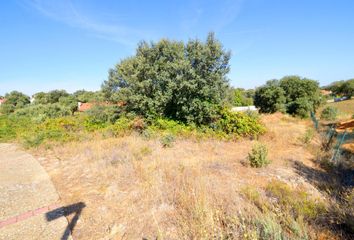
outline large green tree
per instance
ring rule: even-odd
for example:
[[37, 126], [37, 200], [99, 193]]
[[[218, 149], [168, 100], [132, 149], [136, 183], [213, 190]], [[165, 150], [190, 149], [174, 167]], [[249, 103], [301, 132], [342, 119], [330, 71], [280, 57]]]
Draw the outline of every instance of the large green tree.
[[260, 112], [265, 113], [273, 113], [277, 111], [284, 111], [285, 109], [285, 101], [286, 103], [285, 93], [284, 89], [281, 88], [278, 80], [270, 80], [266, 82], [266, 84], [256, 89], [254, 99], [254, 103], [256, 107], [260, 109]]
[[321, 104], [322, 100], [320, 94], [318, 82], [310, 79], [304, 78], [297, 76], [286, 76], [279, 80], [274, 80], [267, 82], [267, 84], [257, 89], [255, 95], [255, 105], [260, 108], [260, 112], [267, 112], [269, 113], [277, 111], [285, 111], [290, 114], [295, 115], [302, 117], [307, 117], [311, 111], [316, 111]]
[[217, 115], [218, 109], [224, 100], [228, 86], [228, 82], [226, 75], [229, 71], [229, 65], [230, 53], [224, 50], [220, 42], [216, 40], [213, 33], [210, 33], [204, 43], [199, 40], [190, 40], [186, 43], [164, 39], [156, 43], [149, 43], [143, 42], [139, 44], [135, 56], [122, 60], [116, 67], [110, 70], [108, 80], [103, 83], [102, 89], [106, 97], [112, 101], [121, 101], [125, 102], [127, 111], [133, 112], [144, 117], [165, 117], [186, 122], [193, 122], [197, 124], [205, 124], [211, 122]]

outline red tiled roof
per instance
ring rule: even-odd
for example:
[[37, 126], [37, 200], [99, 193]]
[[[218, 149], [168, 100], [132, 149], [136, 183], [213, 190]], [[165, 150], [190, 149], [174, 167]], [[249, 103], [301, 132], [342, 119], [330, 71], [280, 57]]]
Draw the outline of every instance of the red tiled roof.
[[79, 103], [78, 110], [79, 111], [81, 112], [86, 111], [90, 109], [94, 106], [94, 103]]
[[96, 102], [80, 103], [79, 101], [78, 106], [78, 111], [83, 112], [88, 110], [95, 106], [113, 106], [115, 105], [121, 107], [125, 105], [127, 103], [123, 102], [119, 102], [115, 104], [116, 103], [104, 102]]

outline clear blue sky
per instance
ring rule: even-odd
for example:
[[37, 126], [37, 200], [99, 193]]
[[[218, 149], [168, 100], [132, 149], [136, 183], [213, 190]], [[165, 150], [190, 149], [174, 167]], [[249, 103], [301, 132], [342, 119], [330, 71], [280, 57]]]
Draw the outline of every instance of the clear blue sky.
[[163, 37], [181, 40], [192, 38], [204, 39], [209, 31], [214, 31], [226, 49], [232, 50], [231, 71], [229, 75], [232, 86], [250, 88], [261, 85], [267, 80], [293, 74], [316, 79], [323, 85], [336, 80], [354, 78], [354, 0], [237, 0], [229, 1], [215, 0], [201, 1], [171, 0], [147, 1], [135, 0], [125, 1], [107, 0], [103, 1], [83, 0], [13, 0], [0, 2], [0, 95], [15, 89], [30, 94], [40, 91], [46, 91], [54, 89], [66, 89], [70, 92], [79, 89], [97, 90], [106, 78], [108, 69], [122, 59], [133, 54], [136, 44], [141, 40], [157, 40]]

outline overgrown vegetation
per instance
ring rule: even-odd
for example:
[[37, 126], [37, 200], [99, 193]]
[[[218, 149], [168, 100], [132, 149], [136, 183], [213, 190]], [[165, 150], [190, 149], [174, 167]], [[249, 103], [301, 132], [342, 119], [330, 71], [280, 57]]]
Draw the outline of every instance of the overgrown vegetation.
[[[47, 141], [66, 141], [73, 139], [72, 135], [98, 131], [107, 136], [118, 136], [134, 131], [147, 137], [152, 137], [156, 132], [160, 132], [167, 136], [187, 135], [215, 137], [227, 139], [234, 139], [244, 136], [256, 137], [266, 131], [257, 116], [248, 114], [231, 112], [228, 107], [228, 92], [234, 91], [233, 104], [243, 104], [247, 101], [251, 102], [252, 91], [245, 92], [240, 89], [234, 90], [230, 89], [226, 75], [229, 71], [230, 52], [224, 50], [220, 43], [211, 32], [204, 43], [198, 40], [191, 40], [186, 43], [167, 40], [149, 44], [143, 41], [138, 47], [135, 56], [123, 60], [113, 69], [109, 70], [109, 79], [102, 84], [102, 91], [92, 92], [81, 90], [71, 94], [63, 90], [56, 90], [36, 93], [31, 104], [28, 96], [18, 92], [13, 92], [5, 96], [6, 102], [0, 107], [3, 114], [2, 123], [7, 130], [2, 131], [1, 139], [13, 139], [26, 140], [28, 146], [36, 146]], [[78, 102], [88, 102], [95, 103], [86, 112], [81, 114], [77, 113]], [[57, 121], [71, 121], [70, 128], [67, 134], [64, 126], [54, 124], [50, 130], [45, 127]], [[20, 130], [15, 123], [19, 121], [27, 121], [31, 128]], [[172, 137], [164, 137], [161, 143], [165, 146], [170, 146], [172, 142]], [[70, 132], [73, 126], [75, 126], [75, 131]]]
[[98, 106], [93, 108], [85, 113], [72, 115], [60, 115], [60, 111], [46, 112], [39, 114], [43, 109], [38, 110], [35, 114], [28, 110], [33, 109], [37, 109], [37, 104], [17, 111], [13, 114], [0, 116], [0, 141], [19, 141], [24, 143], [29, 147], [36, 147], [43, 143], [58, 142], [64, 142], [83, 139], [83, 136], [88, 137], [93, 134], [98, 134], [104, 136], [117, 137], [135, 132], [147, 138], [162, 136], [162, 144], [167, 147], [172, 146], [173, 139], [177, 136], [185, 137], [235, 139], [244, 136], [248, 136], [255, 137], [264, 132], [264, 128], [258, 118], [242, 113], [235, 113], [224, 110], [222, 117], [211, 126], [204, 125], [200, 126], [194, 125], [187, 125], [183, 123], [167, 119], [145, 120], [142, 118], [131, 115], [122, 114], [119, 108], [114, 106]]

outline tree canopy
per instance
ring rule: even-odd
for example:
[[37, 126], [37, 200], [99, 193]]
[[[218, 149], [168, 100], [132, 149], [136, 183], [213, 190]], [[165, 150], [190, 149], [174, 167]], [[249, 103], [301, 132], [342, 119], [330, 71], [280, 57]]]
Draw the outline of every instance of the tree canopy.
[[143, 42], [139, 44], [135, 56], [130, 57], [119, 62], [114, 68], [110, 70], [108, 80], [103, 83], [102, 89], [108, 99], [116, 102], [121, 101], [126, 102], [126, 110], [145, 117], [164, 117], [190, 123], [203, 124], [211, 122], [216, 116], [218, 109], [221, 105], [226, 95], [226, 90], [228, 87], [228, 80], [226, 76], [230, 69], [229, 65], [230, 53], [224, 50], [221, 44], [211, 32], [204, 43], [199, 40], [190, 40], [186, 43], [164, 39], [156, 43], [150, 43]]
[[231, 104], [234, 106], [248, 106], [253, 105], [254, 91], [255, 90], [251, 89], [246, 90], [242, 88], [235, 88], [237, 89], [232, 88], [231, 91], [232, 96], [231, 97]]
[[350, 80], [342, 81], [337, 81], [332, 83], [328, 86], [324, 87], [324, 89], [331, 90], [334, 94], [343, 96], [352, 97], [354, 94], [354, 79], [348, 79]]
[[18, 109], [22, 108], [30, 103], [30, 99], [29, 96], [17, 91], [13, 91], [11, 92], [6, 94], [5, 97], [6, 101], [1, 105], [1, 112], [4, 113], [9, 113], [13, 112], [17, 109]]
[[286, 76], [279, 80], [274, 80], [268, 81], [265, 85], [258, 88], [255, 93], [255, 105], [260, 108], [260, 111], [266, 113], [272, 113], [278, 111], [284, 111], [290, 114], [302, 117], [307, 117], [310, 111], [316, 111], [322, 102], [321, 95], [320, 95], [318, 82], [313, 80], [296, 76]]

